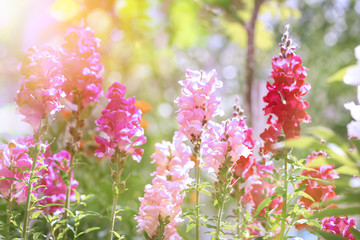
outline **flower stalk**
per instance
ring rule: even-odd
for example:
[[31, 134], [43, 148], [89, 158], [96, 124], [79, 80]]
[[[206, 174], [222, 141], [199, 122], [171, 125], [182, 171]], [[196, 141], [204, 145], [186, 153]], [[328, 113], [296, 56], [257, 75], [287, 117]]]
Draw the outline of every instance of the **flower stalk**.
[[118, 201], [119, 194], [123, 193], [125, 190], [126, 181], [121, 181], [121, 178], [122, 172], [125, 166], [126, 155], [120, 154], [119, 150], [117, 149], [115, 154], [114, 157], [115, 162], [116, 160], [116, 165], [117, 165], [115, 173], [113, 175], [113, 182], [114, 180], [113, 187], [113, 204], [111, 216], [110, 229], [109, 236], [109, 240], [113, 240], [113, 235], [116, 216], [116, 208]]
[[215, 190], [213, 194], [214, 199], [215, 198], [216, 202], [215, 202], [218, 209], [217, 221], [217, 225], [215, 233], [214, 238], [216, 240], [220, 239], [220, 235], [223, 211], [225, 202], [229, 200], [229, 197], [232, 190], [231, 182], [232, 174], [230, 170], [230, 166], [232, 165], [231, 159], [228, 155], [225, 159], [225, 163], [219, 168], [218, 179], [218, 180], [215, 184]]
[[281, 240], [285, 240], [286, 238], [285, 228], [286, 228], [287, 207], [287, 187], [288, 183], [287, 166], [287, 158], [285, 158], [284, 161], [284, 192], [283, 197], [282, 214], [281, 223], [280, 238]]
[[37, 159], [40, 152], [40, 148], [39, 139], [35, 139], [36, 143], [36, 145], [33, 152], [28, 154], [30, 155], [30, 156], [33, 160], [31, 169], [30, 176], [28, 183], [27, 182], [28, 187], [26, 203], [25, 212], [24, 216], [25, 216], [24, 220], [22, 237], [26, 240], [30, 239], [29, 238], [29, 225], [31, 210], [31, 196], [33, 188], [34, 176], [35, 168], [36, 170]]
[[200, 148], [200, 143], [199, 143], [194, 147], [196, 161], [195, 168], [196, 187], [196, 205], [195, 220], [195, 224], [196, 240], [199, 240], [199, 231], [200, 225], [199, 221], [200, 217], [200, 158], [199, 154]]

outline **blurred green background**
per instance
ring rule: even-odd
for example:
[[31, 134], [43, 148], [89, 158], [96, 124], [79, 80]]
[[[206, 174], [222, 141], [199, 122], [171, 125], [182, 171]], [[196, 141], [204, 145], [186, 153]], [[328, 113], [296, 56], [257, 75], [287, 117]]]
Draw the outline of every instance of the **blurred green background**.
[[[136, 232], [136, 223], [133, 217], [139, 206], [138, 197], [143, 195], [144, 186], [152, 181], [150, 174], [155, 168], [150, 164], [155, 142], [170, 140], [177, 129], [175, 99], [179, 96], [180, 88], [178, 81], [184, 78], [185, 69], [217, 70], [218, 76], [224, 83], [224, 88], [220, 91], [225, 117], [230, 116], [236, 95], [244, 96], [244, 87], [247, 40], [246, 29], [235, 19], [233, 14], [244, 21], [249, 21], [255, 1], [245, 0], [61, 0], [56, 1], [42, 0], [0, 0], [0, 112], [2, 117], [0, 121], [0, 135], [5, 140], [31, 133], [30, 129], [15, 113], [14, 99], [21, 76], [16, 70], [25, 50], [30, 46], [50, 43], [55, 44], [61, 42], [67, 28], [74, 24], [84, 23], [93, 29], [101, 41], [101, 51], [102, 61], [105, 66], [103, 87], [105, 91], [116, 80], [127, 86], [127, 97], [135, 96], [137, 100], [143, 100], [153, 108], [143, 116], [148, 124], [145, 133], [148, 139], [141, 164], [128, 160], [125, 175], [130, 174], [127, 185], [129, 190], [123, 194], [120, 205], [127, 208], [122, 214], [123, 222], [117, 222], [116, 229], [128, 239], [141, 238], [141, 234]], [[255, 106], [253, 110], [255, 138], [264, 130], [266, 118], [262, 116], [262, 96], [266, 94], [265, 85], [271, 72], [271, 58], [280, 52], [277, 44], [280, 40], [285, 24], [291, 24], [291, 34], [297, 46], [297, 54], [302, 57], [304, 66], [309, 68], [307, 81], [311, 83], [312, 89], [306, 98], [310, 104], [308, 111], [313, 123], [303, 128], [322, 125], [333, 129], [346, 139], [346, 125], [351, 119], [349, 112], [343, 108], [343, 103], [356, 99], [356, 88], [343, 84], [341, 74], [335, 74], [345, 67], [356, 63], [353, 50], [360, 42], [360, 2], [353, 0], [266, 0], [260, 9], [255, 32], [255, 80], [253, 92]], [[95, 194], [87, 203], [86, 208], [100, 213], [104, 218], [90, 217], [84, 221], [82, 227], [99, 226], [102, 230], [88, 235], [85, 239], [100, 239], [107, 234], [108, 219], [112, 198], [110, 172], [105, 160], [101, 161], [92, 156], [95, 146], [93, 137], [96, 133], [94, 124], [106, 102], [103, 98], [98, 105], [91, 106], [93, 110], [88, 118], [81, 165], [75, 171], [75, 176], [80, 183], [78, 189], [81, 194]], [[51, 135], [56, 137], [66, 120], [59, 114], [52, 128]], [[62, 148], [60, 143], [52, 149]]]

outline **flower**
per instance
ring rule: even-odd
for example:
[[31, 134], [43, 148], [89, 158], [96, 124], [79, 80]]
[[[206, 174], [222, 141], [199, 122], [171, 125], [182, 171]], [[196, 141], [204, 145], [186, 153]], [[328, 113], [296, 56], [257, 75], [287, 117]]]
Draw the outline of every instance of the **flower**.
[[[315, 168], [311, 170], [303, 170], [302, 175], [309, 177], [309, 179], [305, 179], [298, 185], [306, 185], [304, 192], [310, 196], [316, 201], [313, 202], [310, 198], [303, 197], [298, 201], [299, 205], [303, 205], [306, 208], [310, 210], [316, 210], [317, 208], [316, 204], [321, 202], [335, 198], [337, 196], [334, 190], [335, 188], [335, 184], [330, 182], [330, 181], [339, 177], [338, 173], [335, 170], [333, 165], [322, 165], [321, 167]], [[322, 152], [315, 152], [307, 158], [307, 165], [316, 158], [319, 157], [326, 157], [326, 154]], [[329, 181], [328, 185], [322, 181], [318, 181], [313, 179], [321, 179], [319, 180]]]
[[[348, 124], [347, 125], [348, 134], [349, 138], [355, 138], [360, 139], [360, 105], [357, 105], [353, 102], [349, 102], [344, 104], [345, 108], [350, 111], [352, 117], [353, 117], [354, 121], [352, 121]], [[357, 99], [359, 104], [360, 102], [360, 82], [359, 78], [360, 66], [360, 46], [355, 47], [355, 55], [358, 60], [357, 66], [356, 67], [352, 67], [348, 69], [346, 74], [343, 79], [344, 83], [351, 85], [357, 85]]]
[[327, 217], [323, 219], [322, 220], [323, 231], [327, 231], [333, 233], [333, 234], [338, 235], [350, 240], [355, 240], [355, 238], [351, 232], [350, 233], [350, 229], [355, 227], [355, 221], [354, 219], [350, 219], [346, 216], [344, 217]]
[[182, 142], [186, 139], [181, 132], [176, 132], [172, 142], [164, 141], [155, 145], [155, 153], [151, 156], [153, 159], [152, 163], [157, 163], [157, 170], [151, 174], [156, 176], [152, 181], [152, 185], [145, 186], [145, 194], [143, 198], [140, 198], [141, 204], [139, 211], [139, 216], [135, 217], [138, 222], [139, 231], [146, 231], [150, 238], [159, 234], [158, 229], [160, 225], [160, 221], [166, 225], [162, 238], [173, 240], [181, 239], [176, 230], [178, 223], [182, 221], [181, 217], [181, 205], [185, 196], [183, 190], [187, 189], [192, 180], [189, 176], [189, 171], [194, 167], [194, 163], [191, 159], [191, 149]]
[[[44, 206], [53, 203], [64, 204], [66, 199], [67, 186], [62, 178], [61, 173], [65, 174], [68, 170], [70, 162], [70, 155], [67, 151], [63, 150], [56, 154], [52, 155], [48, 153], [46, 154], [44, 162], [47, 166], [47, 173], [45, 177], [41, 179], [40, 184], [45, 186], [37, 189], [38, 194], [45, 196], [45, 198], [39, 201], [39, 204]], [[61, 213], [66, 210], [61, 206], [50, 206], [50, 207], [41, 208], [46, 214]], [[70, 201], [76, 201], [75, 193], [73, 189], [77, 188], [78, 182], [71, 177], [71, 188]]]
[[207, 74], [202, 71], [194, 71], [188, 70], [186, 73], [186, 79], [179, 82], [182, 87], [181, 92], [182, 96], [176, 99], [176, 101], [180, 108], [177, 112], [177, 119], [180, 126], [180, 131], [190, 140], [194, 142], [200, 139], [203, 126], [215, 116], [222, 115], [222, 111], [218, 109], [220, 102], [220, 98], [215, 95], [215, 90], [222, 87], [222, 82], [217, 79], [215, 70], [213, 70]]
[[40, 48], [32, 47], [27, 52], [23, 61], [19, 67], [19, 71], [23, 74], [24, 78], [20, 83], [20, 89], [15, 100], [18, 106], [17, 111], [25, 117], [24, 121], [30, 124], [34, 129], [38, 129], [42, 119], [47, 118], [48, 116], [57, 112], [64, 107], [59, 103], [59, 98], [65, 96], [63, 91], [60, 89], [65, 79], [62, 73], [62, 65], [59, 58], [58, 49], [51, 47], [44, 47]]
[[[248, 178], [244, 188], [245, 192], [242, 200], [244, 204], [249, 206], [254, 212], [258, 207], [262, 201], [264, 201], [268, 197], [275, 195], [275, 184], [270, 183], [270, 181], [266, 181], [267, 177], [271, 179], [271, 172], [275, 169], [272, 165], [257, 163], [256, 168], [253, 175]], [[282, 197], [275, 197], [269, 205], [269, 209], [273, 209], [277, 214], [280, 214], [282, 210]], [[260, 215], [264, 216], [265, 212], [265, 208], [261, 210]]]
[[352, 67], [348, 68], [344, 77], [343, 80], [345, 84], [359, 86], [360, 84], [360, 77], [359, 79], [360, 73], [360, 45], [354, 49], [356, 60], [357, 58], [357, 65]]
[[102, 116], [96, 121], [98, 131], [104, 132], [107, 136], [107, 138], [96, 136], [95, 139], [99, 146], [95, 153], [96, 157], [106, 157], [111, 160], [117, 149], [120, 154], [131, 155], [134, 160], [140, 162], [144, 150], [135, 147], [144, 144], [146, 140], [143, 129], [140, 125], [142, 112], [134, 106], [135, 98], [133, 97], [127, 99], [124, 97], [126, 90], [125, 86], [115, 81], [115, 83], [111, 85], [106, 95], [109, 101], [109, 102], [102, 112]]
[[239, 117], [234, 117], [224, 121], [223, 121], [221, 125], [210, 120], [207, 124], [207, 129], [204, 133], [202, 137], [202, 145], [201, 152], [204, 157], [204, 162], [207, 164], [203, 167], [211, 169], [217, 173], [218, 173], [220, 166], [224, 165], [226, 157], [229, 157], [231, 162], [234, 163], [239, 160], [242, 156], [247, 158], [252, 153], [253, 141], [250, 134], [252, 130], [248, 129], [243, 118]]
[[67, 99], [83, 108], [93, 101], [96, 102], [103, 92], [101, 87], [102, 79], [101, 73], [103, 70], [103, 65], [100, 63], [101, 57], [98, 51], [100, 44], [100, 40], [96, 38], [94, 32], [89, 27], [79, 26], [75, 26], [68, 29], [61, 50], [61, 57], [64, 68], [63, 70], [66, 80], [63, 85], [63, 89], [66, 93]]
[[[0, 196], [10, 201], [15, 200], [19, 204], [25, 201], [27, 197], [28, 188], [26, 184], [29, 180], [30, 176], [30, 170], [32, 166], [33, 160], [29, 155], [29, 148], [35, 146], [35, 142], [32, 136], [24, 138], [20, 138], [15, 141], [12, 141], [7, 145], [4, 144], [0, 146], [0, 178], [12, 178], [10, 179], [0, 179]], [[37, 169], [41, 166], [43, 166], [43, 162], [41, 160], [44, 156], [40, 154], [37, 161], [36, 168]], [[40, 177], [46, 174], [43, 170], [35, 171], [36, 175]], [[37, 183], [37, 181], [34, 181], [34, 187]]]
[[266, 123], [270, 125], [260, 136], [264, 141], [264, 146], [261, 150], [266, 154], [272, 151], [272, 146], [275, 142], [279, 141], [279, 137], [283, 135], [288, 139], [298, 137], [300, 137], [300, 123], [309, 123], [311, 120], [305, 110], [310, 105], [305, 101], [300, 98], [307, 94], [310, 89], [310, 84], [304, 82], [304, 80], [307, 74], [306, 71], [307, 69], [302, 66], [302, 60], [300, 56], [296, 56], [292, 49], [286, 50], [282, 45], [282, 52], [286, 53], [274, 57], [272, 61], [272, 68], [273, 68], [271, 77], [275, 80], [271, 85], [268, 81], [267, 84], [268, 94], [263, 99], [267, 104], [263, 110], [265, 111], [265, 115], [270, 115]]

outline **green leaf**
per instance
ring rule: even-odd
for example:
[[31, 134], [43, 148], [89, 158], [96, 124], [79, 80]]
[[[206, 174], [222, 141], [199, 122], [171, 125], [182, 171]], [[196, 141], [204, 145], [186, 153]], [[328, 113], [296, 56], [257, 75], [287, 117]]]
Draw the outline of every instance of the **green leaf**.
[[123, 239], [125, 238], [118, 233], [114, 231], [113, 230], [113, 234], [119, 239]]
[[335, 216], [341, 216], [352, 215], [356, 215], [360, 214], [360, 207], [350, 207], [348, 208], [335, 208], [327, 209], [315, 214], [309, 218], [313, 219], [316, 218], [321, 218]]
[[299, 192], [296, 194], [304, 197], [312, 201], [313, 202], [315, 202], [314, 198], [308, 194], [304, 192], [300, 191], [302, 192]]
[[329, 77], [327, 80], [329, 83], [338, 82], [342, 82], [345, 75], [348, 69], [352, 67], [356, 67], [358, 65], [351, 65], [346, 67], [345, 67], [339, 70]]
[[100, 227], [91, 227], [93, 228], [89, 228], [84, 231], [85, 234], [90, 232], [95, 231], [100, 229]]
[[314, 232], [319, 236], [320, 236], [326, 240], [347, 240], [347, 239], [342, 237], [338, 235], [335, 235], [331, 233], [325, 231], [317, 230], [319, 229], [314, 229]]
[[256, 217], [260, 212], [263, 208], [267, 207], [276, 196], [272, 196], [268, 197], [260, 203], [254, 214], [254, 217]]
[[211, 194], [208, 190], [204, 189], [201, 189], [200, 191], [205, 194], [209, 196], [211, 196]]
[[336, 173], [337, 172], [341, 174], [344, 174], [353, 176], [354, 175], [358, 175], [356, 176], [360, 175], [359, 170], [360, 169], [356, 168], [346, 165], [342, 166], [336, 169]]
[[360, 231], [357, 230], [353, 228], [351, 228], [349, 229], [354, 236], [356, 240], [360, 240]]
[[41, 215], [42, 211], [36, 211], [32, 213], [31, 219], [36, 219]]
[[186, 232], [188, 232], [193, 228], [194, 228], [196, 224], [193, 222], [189, 224], [186, 229]]

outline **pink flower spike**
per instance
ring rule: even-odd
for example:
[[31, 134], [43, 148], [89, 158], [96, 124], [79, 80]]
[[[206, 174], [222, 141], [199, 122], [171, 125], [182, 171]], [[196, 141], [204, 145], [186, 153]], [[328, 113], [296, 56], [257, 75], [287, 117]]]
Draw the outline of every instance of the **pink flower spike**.
[[[29, 180], [30, 176], [30, 171], [33, 161], [28, 154], [29, 148], [35, 146], [34, 139], [30, 136], [31, 137], [21, 138], [15, 141], [12, 141], [7, 145], [4, 144], [0, 146], [0, 178], [6, 177], [10, 177], [15, 179], [4, 179], [0, 180], [0, 197], [9, 200], [15, 200], [19, 204], [25, 201], [27, 197], [28, 188], [26, 184]], [[42, 159], [44, 158], [43, 154], [39, 154], [37, 162], [36, 167], [37, 168], [44, 165]], [[37, 171], [37, 176], [41, 179], [47, 173], [43, 170]], [[34, 182], [34, 186], [39, 183], [39, 180]], [[34, 193], [37, 197], [37, 192], [33, 192]], [[10, 192], [11, 188], [13, 190]]]
[[82, 26], [73, 26], [75, 27], [69, 28], [65, 36], [65, 40], [61, 49], [61, 58], [64, 67], [63, 71], [66, 78], [63, 89], [66, 93], [66, 98], [71, 102], [84, 108], [92, 102], [98, 102], [98, 99], [103, 93], [101, 85], [103, 79], [101, 75], [103, 70], [103, 66], [101, 63], [101, 58], [98, 51], [100, 46], [100, 39], [96, 38], [94, 33], [90, 28]]
[[202, 71], [194, 71], [188, 70], [186, 73], [186, 79], [178, 82], [182, 86], [181, 95], [175, 102], [179, 105], [180, 109], [178, 111], [177, 119], [180, 125], [180, 131], [190, 140], [194, 142], [200, 138], [201, 133], [203, 126], [215, 116], [224, 114], [218, 107], [220, 103], [220, 97], [216, 97], [215, 93], [217, 89], [222, 87], [222, 82], [217, 79], [215, 70], [213, 70], [207, 74]]
[[[64, 204], [66, 197], [67, 186], [60, 175], [61, 171], [65, 172], [68, 170], [70, 163], [70, 154], [64, 150], [56, 154], [52, 155], [47, 153], [44, 161], [47, 166], [47, 174], [41, 179], [40, 184], [45, 186], [37, 189], [37, 194], [41, 194], [46, 197], [38, 202], [40, 204], [45, 206], [45, 205], [53, 203]], [[52, 206], [41, 209], [47, 214], [58, 213], [62, 213], [66, 210], [61, 206]], [[70, 201], [76, 201], [74, 189], [78, 186], [78, 182], [72, 176], [70, 186], [71, 184], [71, 188]], [[65, 160], [67, 164], [65, 166]]]
[[43, 47], [39, 49], [32, 46], [27, 52], [23, 61], [19, 67], [19, 71], [24, 75], [24, 79], [20, 83], [21, 85], [15, 100], [18, 106], [17, 112], [25, 116], [24, 121], [29, 123], [36, 131], [39, 128], [41, 120], [59, 111], [63, 108], [58, 99], [65, 96], [61, 88], [62, 84], [66, 80], [62, 74], [62, 66], [57, 49], [50, 47]]
[[118, 82], [116, 82], [110, 86], [106, 95], [109, 101], [109, 102], [102, 112], [102, 116], [96, 121], [98, 131], [104, 132], [107, 136], [106, 138], [96, 136], [95, 139], [99, 146], [95, 153], [96, 157], [107, 157], [110, 161], [118, 148], [119, 154], [131, 155], [134, 160], [140, 162], [144, 150], [135, 147], [142, 145], [146, 142], [146, 138], [144, 135], [144, 130], [140, 125], [142, 112], [135, 107], [135, 99], [134, 97], [126, 99], [124, 96], [126, 91], [126, 87]]

